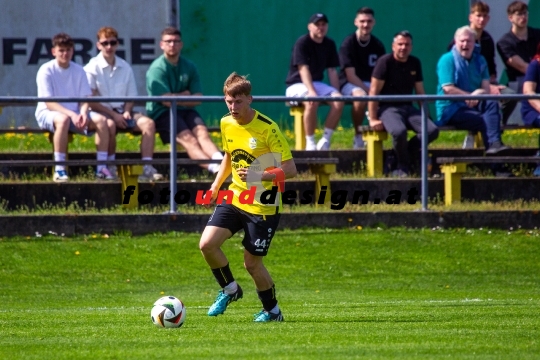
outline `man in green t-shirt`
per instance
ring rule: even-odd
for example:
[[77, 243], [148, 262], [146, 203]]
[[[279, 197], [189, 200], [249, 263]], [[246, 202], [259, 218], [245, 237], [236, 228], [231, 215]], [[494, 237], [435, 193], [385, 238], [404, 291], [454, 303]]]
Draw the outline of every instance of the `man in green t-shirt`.
[[[202, 89], [198, 72], [194, 63], [180, 55], [183, 45], [180, 31], [173, 27], [167, 27], [162, 31], [160, 44], [163, 54], [152, 62], [146, 74], [146, 83], [148, 95], [153, 96], [202, 96]], [[187, 152], [190, 159], [222, 159], [223, 155], [209, 137], [208, 131], [201, 117], [194, 107], [201, 103], [197, 101], [183, 101], [177, 103], [177, 129], [176, 140]], [[148, 116], [155, 120], [156, 130], [160, 135], [162, 141], [165, 145], [170, 142], [170, 102], [148, 102], [146, 108]], [[200, 165], [213, 173], [217, 173], [219, 169], [219, 164]]]

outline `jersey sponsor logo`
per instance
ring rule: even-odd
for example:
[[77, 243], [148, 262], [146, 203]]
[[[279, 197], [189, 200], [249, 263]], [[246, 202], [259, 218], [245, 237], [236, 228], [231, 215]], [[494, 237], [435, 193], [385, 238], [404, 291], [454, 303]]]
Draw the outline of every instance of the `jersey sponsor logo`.
[[240, 149], [236, 149], [231, 152], [231, 157], [232, 167], [235, 169], [243, 168], [247, 168], [255, 161], [255, 157], [244, 150]]
[[250, 138], [248, 141], [248, 145], [250, 149], [255, 149], [257, 146], [257, 140], [254, 138]]

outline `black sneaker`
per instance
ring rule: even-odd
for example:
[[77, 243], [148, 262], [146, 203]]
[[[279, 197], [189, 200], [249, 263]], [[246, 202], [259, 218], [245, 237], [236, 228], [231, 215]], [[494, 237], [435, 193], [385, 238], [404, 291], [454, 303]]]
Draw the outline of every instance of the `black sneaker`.
[[506, 146], [501, 142], [499, 141], [494, 141], [490, 146], [488, 150], [486, 150], [486, 154], [495, 154], [500, 152], [506, 150], [510, 149], [510, 147]]

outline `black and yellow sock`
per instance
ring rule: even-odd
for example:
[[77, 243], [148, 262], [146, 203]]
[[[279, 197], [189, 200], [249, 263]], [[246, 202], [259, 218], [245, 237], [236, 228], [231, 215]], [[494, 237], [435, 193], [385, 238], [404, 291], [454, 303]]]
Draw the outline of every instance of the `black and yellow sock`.
[[221, 288], [223, 288], [234, 281], [234, 278], [228, 264], [226, 266], [219, 268], [215, 269], [211, 269], [214, 276]]
[[278, 302], [275, 293], [275, 285], [272, 285], [271, 289], [261, 291], [257, 290], [257, 293], [259, 298], [262, 303], [263, 307], [264, 310], [268, 312], [275, 308]]

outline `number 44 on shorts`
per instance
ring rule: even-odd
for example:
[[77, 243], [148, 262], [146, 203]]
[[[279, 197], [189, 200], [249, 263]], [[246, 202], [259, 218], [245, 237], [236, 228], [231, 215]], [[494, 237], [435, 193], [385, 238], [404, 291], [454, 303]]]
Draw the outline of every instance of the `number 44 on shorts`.
[[254, 245], [257, 247], [263, 247], [263, 248], [267, 246], [267, 244], [266, 246], [267, 240], [263, 239], [264, 240], [258, 239], [254, 242]]

